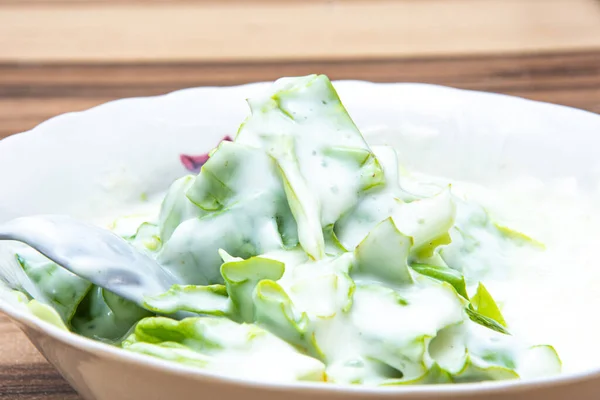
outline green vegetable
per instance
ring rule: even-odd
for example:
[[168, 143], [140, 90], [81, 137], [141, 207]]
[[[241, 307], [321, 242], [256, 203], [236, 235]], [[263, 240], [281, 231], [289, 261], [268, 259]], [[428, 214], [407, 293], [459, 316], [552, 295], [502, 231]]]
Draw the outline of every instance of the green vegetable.
[[515, 379], [519, 378], [519, 374], [515, 371], [517, 364], [511, 350], [510, 337], [501, 335], [494, 338], [494, 341], [480, 342], [478, 336], [482, 333], [473, 327], [473, 323], [469, 321], [451, 325], [441, 330], [431, 342], [428, 349], [430, 357], [444, 370], [450, 374], [452, 381], [457, 383], [476, 382], [484, 380], [496, 380]]
[[447, 267], [415, 263], [417, 264], [411, 264], [411, 268], [415, 271], [421, 274], [450, 284], [456, 291], [459, 294], [468, 300], [469, 298], [466, 288], [466, 284], [463, 275], [457, 271]]
[[381, 385], [382, 386], [415, 385], [436, 384], [441, 384], [452, 383], [452, 379], [451, 374], [441, 368], [437, 363], [433, 363], [431, 367], [421, 376], [412, 380], [392, 379], [384, 381]]
[[222, 316], [227, 315], [231, 313], [231, 306], [227, 291], [224, 285], [199, 286], [187, 285], [173, 285], [167, 292], [153, 297], [145, 297], [144, 307], [151, 311], [160, 314], [171, 314], [180, 311], [186, 311], [195, 313]]
[[521, 354], [518, 359], [518, 368], [522, 377], [527, 378], [535, 378], [553, 375], [560, 373], [562, 368], [562, 361], [553, 346], [547, 345], [537, 345], [529, 347], [527, 351]]
[[473, 310], [485, 317], [489, 318], [497, 322], [504, 327], [506, 327], [506, 322], [503, 317], [500, 310], [491, 295], [487, 290], [484, 285], [480, 282], [478, 286], [476, 294], [471, 298], [471, 303]]
[[277, 280], [282, 277], [285, 268], [284, 264], [278, 261], [259, 257], [254, 257], [246, 260], [225, 262], [221, 267], [221, 273], [225, 281], [225, 284], [233, 305], [236, 311], [239, 315], [239, 320], [245, 322], [252, 322], [255, 318], [255, 305], [252, 299], [255, 288], [262, 280]]
[[456, 210], [455, 204], [449, 190], [446, 190], [433, 197], [416, 200], [409, 203], [399, 202], [398, 206], [394, 212], [393, 217], [397, 227], [404, 233], [413, 237], [414, 242], [413, 255], [420, 258], [426, 258], [432, 256], [436, 248], [440, 245], [449, 243], [448, 232], [454, 223]]
[[191, 218], [196, 218], [206, 214], [203, 210], [196, 206], [187, 198], [186, 193], [194, 182], [195, 177], [191, 175], [187, 175], [175, 181], [171, 186], [161, 205], [159, 217], [160, 237], [163, 242], [168, 241], [175, 230], [181, 223]]
[[302, 178], [302, 175], [295, 157], [292, 138], [288, 137], [284, 137], [279, 139], [282, 148], [281, 153], [283, 153], [278, 160], [278, 166], [286, 196], [292, 213], [298, 225], [298, 238], [303, 248], [312, 259], [322, 259], [325, 255], [325, 239], [324, 239], [320, 220], [318, 200], [311, 193], [309, 187]]
[[78, 306], [93, 285], [89, 282], [79, 277], [64, 269], [40, 254], [30, 249], [24, 249], [21, 253], [17, 255], [17, 259], [24, 271], [45, 297], [49, 301], [49, 305], [53, 307], [65, 324], [69, 324]]
[[254, 292], [253, 301], [255, 308], [255, 320], [258, 325], [266, 329], [287, 342], [292, 344], [306, 353], [319, 359], [323, 359], [324, 355], [318, 346], [310, 326], [310, 321], [305, 313], [300, 313], [295, 310], [291, 300], [285, 291], [276, 282], [269, 280], [263, 280], [258, 283]]
[[68, 331], [68, 328], [63, 321], [61, 317], [55, 309], [49, 306], [39, 302], [37, 300], [33, 299], [26, 305], [31, 313], [41, 319], [63, 330]]
[[405, 235], [399, 231], [391, 218], [388, 218], [375, 227], [357, 247], [354, 252], [356, 259], [356, 265], [355, 272], [374, 276], [387, 282], [399, 284], [403, 284], [412, 283], [413, 280], [407, 264], [410, 252], [413, 242], [412, 238]]
[[298, 234], [301, 245], [312, 258], [319, 259], [325, 255], [322, 233], [323, 228], [335, 222], [347, 211], [356, 205], [361, 192], [384, 183], [382, 169], [366, 142], [343, 106], [333, 86], [327, 77], [322, 75], [312, 75], [300, 78], [278, 80], [269, 94], [248, 100], [252, 115], [241, 125], [235, 141], [263, 149], [276, 160], [284, 185], [288, 201], [298, 225]]
[[510, 334], [508, 330], [501, 324], [493, 319], [482, 314], [476, 311], [471, 308], [465, 308], [466, 313], [471, 320], [476, 323], [497, 332], [505, 334]]
[[159, 250], [162, 245], [162, 240], [159, 234], [159, 228], [157, 225], [146, 222], [141, 224], [137, 230], [135, 235], [129, 239], [132, 245], [143, 251], [150, 252], [155, 252]]
[[[219, 371], [234, 370], [251, 378], [272, 380], [274, 376], [284, 380], [297, 380], [320, 381], [324, 380], [324, 365], [319, 361], [301, 354], [292, 347], [268, 332], [254, 325], [235, 323], [224, 318], [204, 317], [190, 318], [180, 321], [158, 317], [142, 319], [130, 335], [121, 344], [126, 350], [144, 354], [191, 366]], [[265, 349], [270, 349], [261, 357], [256, 357]], [[276, 363], [276, 359], [285, 361], [285, 363]]]
[[188, 284], [198, 285], [221, 284], [223, 280], [220, 273], [221, 259], [217, 251], [221, 249], [235, 257], [249, 258], [272, 250], [293, 247], [298, 243], [296, 223], [288, 206], [282, 184], [279, 180], [276, 166], [272, 158], [261, 151], [238, 143], [223, 142], [204, 166], [187, 193], [189, 199], [208, 213], [200, 218], [189, 219], [182, 223], [174, 230], [170, 240], [165, 243], [157, 258], [162, 265]]
[[500, 225], [496, 223], [493, 224], [496, 228], [504, 238], [511, 240], [517, 243], [532, 245], [533, 246], [543, 250], [545, 249], [545, 245], [537, 240], [530, 237], [521, 232], [512, 229], [505, 226]]
[[88, 337], [111, 342], [119, 342], [120, 340], [136, 322], [145, 317], [152, 315], [149, 311], [143, 309], [133, 303], [118, 296], [99, 287], [94, 286], [79, 305], [76, 312], [71, 321], [71, 329], [75, 332]]

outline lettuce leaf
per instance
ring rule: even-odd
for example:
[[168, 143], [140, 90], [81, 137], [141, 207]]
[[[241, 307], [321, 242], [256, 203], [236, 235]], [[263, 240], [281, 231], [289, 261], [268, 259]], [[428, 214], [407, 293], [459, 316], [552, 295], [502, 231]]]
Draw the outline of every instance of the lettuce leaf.
[[298, 225], [298, 235], [299, 241], [304, 249], [311, 258], [316, 259], [322, 259], [325, 255], [325, 240], [320, 220], [320, 205], [318, 199], [312, 195], [309, 187], [302, 177], [299, 166], [293, 147], [293, 138], [289, 137], [282, 137], [277, 141], [281, 142], [279, 151], [281, 154], [278, 159], [278, 165], [288, 203], [295, 220]]
[[305, 313], [296, 311], [290, 298], [281, 286], [271, 280], [262, 280], [257, 285], [254, 291], [253, 298], [255, 309], [255, 320], [256, 324], [266, 329], [287, 342], [292, 344], [307, 354], [318, 359], [323, 359], [324, 356], [317, 344], [308, 317]]
[[498, 223], [494, 222], [493, 225], [498, 231], [501, 236], [518, 244], [525, 244], [530, 245], [539, 249], [544, 250], [546, 246], [541, 242], [523, 233], [502, 225]]
[[369, 275], [387, 282], [395, 284], [409, 284], [413, 282], [412, 276], [408, 267], [408, 260], [413, 242], [412, 238], [405, 235], [399, 231], [391, 218], [388, 218], [376, 226], [356, 248], [354, 252], [356, 259], [355, 268], [352, 273]]
[[156, 296], [145, 298], [144, 307], [153, 312], [159, 314], [172, 314], [180, 311], [219, 316], [226, 316], [231, 314], [231, 303], [224, 285], [197, 286], [191, 285], [174, 285], [166, 292]]
[[519, 379], [519, 375], [516, 371], [516, 359], [512, 349], [514, 345], [510, 337], [497, 334], [490, 337], [487, 330], [483, 330], [469, 321], [452, 325], [442, 329], [430, 343], [428, 351], [430, 356], [439, 366], [450, 374], [452, 381], [457, 383], [476, 382], [487, 380]]
[[517, 366], [519, 374], [522, 378], [536, 378], [546, 376], [551, 376], [560, 373], [562, 368], [562, 362], [554, 347], [549, 345], [536, 345], [530, 347], [524, 352], [520, 356], [517, 360]]
[[168, 241], [175, 230], [181, 223], [191, 218], [196, 218], [206, 214], [203, 210], [195, 205], [187, 198], [186, 193], [194, 182], [195, 176], [191, 175], [186, 175], [173, 183], [170, 187], [161, 205], [159, 216], [159, 236], [163, 242]]
[[274, 162], [270, 157], [260, 150], [232, 142], [223, 142], [205, 165], [186, 195], [196, 204], [211, 212], [199, 218], [188, 219], [177, 227], [158, 255], [157, 260], [175, 275], [188, 284], [199, 285], [222, 284], [223, 280], [220, 272], [221, 260], [218, 250], [223, 250], [235, 257], [248, 258], [271, 251], [297, 245], [296, 224], [286, 200], [282, 184], [279, 180]]
[[226, 288], [235, 311], [231, 311], [236, 314], [239, 321], [246, 322], [253, 322], [255, 319], [255, 305], [253, 299], [253, 293], [258, 283], [264, 280], [277, 280], [281, 278], [285, 269], [285, 265], [281, 262], [267, 258], [257, 257], [253, 257], [246, 260], [225, 262], [221, 267], [221, 273], [224, 279]]
[[412, 237], [414, 241], [413, 252], [414, 256], [420, 258], [427, 258], [432, 256], [435, 249], [440, 245], [450, 243], [450, 238], [448, 232], [454, 223], [456, 211], [456, 207], [449, 188], [433, 197], [416, 200], [409, 203], [400, 202], [399, 207], [394, 210], [393, 218], [396, 225], [403, 233]]
[[477, 289], [476, 293], [471, 299], [471, 303], [473, 310], [485, 317], [493, 320], [500, 324], [501, 326], [506, 327], [506, 323], [499, 308], [489, 292], [487, 290], [484, 285], [480, 282]]
[[143, 318], [153, 315], [150, 311], [141, 308], [135, 304], [95, 285], [87, 294], [83, 300], [79, 305], [71, 321], [71, 329], [75, 332], [84, 336], [103, 341], [115, 342], [119, 342], [135, 323]]
[[159, 226], [148, 222], [143, 222], [138, 228], [134, 236], [129, 239], [130, 243], [135, 247], [144, 252], [151, 253], [158, 251], [162, 245], [162, 240], [160, 236], [159, 230]]
[[307, 253], [316, 260], [325, 256], [322, 228], [334, 223], [357, 203], [361, 192], [384, 183], [382, 170], [377, 160], [343, 106], [333, 86], [327, 77], [322, 75], [311, 75], [304, 77], [289, 79], [281, 79], [274, 84], [271, 91], [248, 101], [253, 114], [241, 125], [236, 138], [237, 142], [265, 150], [276, 160], [285, 185], [287, 198], [298, 224], [300, 242]]
[[362, 356], [377, 360], [399, 372], [401, 376], [397, 377], [380, 375], [380, 381], [375, 383], [380, 384], [391, 378], [396, 383], [403, 381], [409, 382], [423, 377], [428, 368], [427, 351], [430, 340], [442, 329], [453, 324], [460, 323], [464, 317], [463, 309], [467, 303], [465, 299], [458, 295], [452, 286], [447, 283], [416, 275], [413, 284], [394, 289], [378, 284], [357, 284], [353, 306], [350, 312], [351, 326], [360, 333]]
[[319, 361], [301, 354], [291, 346], [265, 330], [251, 324], [238, 324], [224, 318], [204, 317], [190, 318], [180, 321], [159, 317], [142, 319], [130, 335], [122, 342], [122, 347], [128, 350], [183, 364], [254, 379], [284, 381], [306, 380], [311, 381], [321, 381], [325, 380], [324, 365]]
[[339, 312], [346, 313], [351, 309], [353, 302], [353, 296], [356, 285], [349, 275], [343, 271], [337, 271], [316, 276], [308, 277], [304, 279], [298, 279], [290, 286], [289, 295], [309, 316], [320, 319], [335, 318]]
[[418, 273], [450, 284], [456, 291], [459, 294], [463, 297], [468, 300], [469, 298], [466, 288], [466, 285], [464, 277], [461, 273], [448, 267], [425, 264], [413, 263], [410, 267]]
[[367, 193], [358, 206], [336, 224], [335, 229], [337, 236], [345, 248], [353, 248], [358, 245], [375, 226], [384, 220], [391, 217], [398, 230], [413, 240], [411, 251], [411, 260], [419, 261], [433, 256], [435, 251], [440, 246], [451, 242], [449, 231], [454, 224], [456, 208], [449, 189], [445, 190], [434, 196], [405, 202], [391, 194], [401, 191], [397, 187], [393, 190], [380, 189], [372, 193]]
[[501, 324], [493, 319], [482, 314], [476, 311], [469, 307], [464, 310], [470, 319], [470, 320], [480, 325], [497, 332], [509, 335], [509, 331]]
[[452, 383], [452, 379], [451, 374], [446, 371], [440, 367], [437, 363], [433, 363], [431, 367], [422, 375], [416, 378], [410, 380], [398, 379], [389, 379], [380, 384], [380, 386], [389, 386], [412, 385], [444, 384]]
[[19, 263], [27, 275], [36, 286], [50, 306], [54, 308], [65, 324], [69, 324], [75, 313], [78, 306], [90, 290], [92, 286], [91, 282], [87, 281], [68, 271], [31, 248], [23, 248], [16, 257]]
[[56, 309], [52, 307], [42, 303], [34, 299], [32, 299], [27, 305], [28, 310], [34, 315], [40, 319], [49, 323], [63, 330], [68, 331], [68, 328], [65, 324], [62, 318], [56, 310]]

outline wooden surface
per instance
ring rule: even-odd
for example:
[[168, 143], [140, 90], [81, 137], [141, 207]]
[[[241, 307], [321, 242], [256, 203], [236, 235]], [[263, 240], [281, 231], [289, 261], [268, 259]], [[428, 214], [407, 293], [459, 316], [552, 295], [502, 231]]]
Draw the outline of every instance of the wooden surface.
[[[0, 138], [29, 129], [44, 120], [60, 113], [85, 109], [116, 98], [160, 94], [181, 88], [206, 85], [230, 85], [309, 73], [326, 73], [333, 79], [362, 79], [380, 82], [408, 81], [433, 83], [463, 88], [504, 93], [568, 105], [600, 113], [600, 2], [595, 0], [371, 0], [245, 0], [0, 0]], [[0, 399], [23, 400], [77, 399], [78, 397], [8, 319], [0, 315]]]
[[0, 15], [0, 58], [14, 58], [30, 61], [102, 61], [108, 58], [118, 62], [148, 60], [202, 60], [329, 59], [345, 59], [349, 57], [385, 57], [451, 54], [485, 54], [516, 51], [570, 49], [580, 49], [600, 46], [600, 4], [595, 0], [313, 0], [164, 1], [138, 2], [113, 0], [76, 2], [62, 1], [52, 3], [27, 0], [10, 1], [6, 3]]

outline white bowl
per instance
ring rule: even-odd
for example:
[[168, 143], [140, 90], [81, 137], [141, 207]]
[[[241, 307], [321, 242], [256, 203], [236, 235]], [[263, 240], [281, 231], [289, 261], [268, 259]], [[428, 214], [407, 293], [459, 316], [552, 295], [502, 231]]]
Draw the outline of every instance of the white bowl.
[[[19, 216], [42, 213], [63, 213], [87, 219], [118, 215], [118, 210], [138, 203], [142, 192], [150, 195], [165, 190], [174, 179], [186, 173], [179, 159], [180, 154], [199, 154], [208, 151], [225, 135], [233, 134], [247, 113], [245, 98], [264, 88], [262, 83], [236, 87], [189, 89], [158, 97], [119, 100], [83, 112], [66, 114], [52, 119], [27, 132], [0, 141], [0, 222]], [[503, 179], [524, 171], [545, 182], [560, 176], [575, 176], [584, 187], [600, 183], [600, 158], [597, 153], [600, 136], [600, 116], [571, 108], [529, 101], [512, 97], [416, 84], [379, 84], [345, 81], [334, 84], [358, 126], [375, 142], [393, 144], [399, 149], [401, 160], [406, 167], [459, 179], [484, 183], [488, 178]], [[132, 353], [62, 331], [25, 313], [6, 301], [0, 300], [0, 309], [14, 319], [40, 351], [85, 398], [98, 400], [216, 398], [222, 399], [301, 400], [366, 398], [425, 399], [451, 398], [472, 399], [596, 399], [600, 393], [600, 369], [541, 380], [387, 388], [347, 387], [323, 384], [264, 384], [229, 378]], [[443, 146], [450, 156], [442, 165], [426, 150], [432, 146]]]

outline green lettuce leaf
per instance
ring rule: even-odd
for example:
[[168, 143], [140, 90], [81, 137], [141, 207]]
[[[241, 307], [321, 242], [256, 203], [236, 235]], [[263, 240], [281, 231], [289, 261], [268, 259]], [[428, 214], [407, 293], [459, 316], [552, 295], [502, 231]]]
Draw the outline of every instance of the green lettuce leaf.
[[191, 285], [174, 285], [166, 292], [153, 297], [145, 297], [144, 308], [158, 314], [172, 314], [179, 311], [185, 311], [194, 313], [221, 316], [226, 316], [231, 314], [231, 303], [224, 285], [197, 286]]
[[408, 195], [401, 187], [399, 183], [399, 166], [396, 150], [389, 146], [373, 146], [372, 149], [383, 170], [385, 181], [385, 185], [378, 185], [363, 192], [358, 203], [335, 223], [334, 230], [336, 236], [345, 249], [354, 249], [377, 224], [392, 216], [399, 203], [398, 199], [408, 202], [414, 200], [414, 196]]
[[339, 312], [346, 313], [351, 309], [353, 302], [353, 296], [356, 285], [349, 275], [343, 271], [335, 271], [337, 272], [325, 273], [321, 275], [308, 277], [304, 279], [297, 279], [290, 287], [290, 295], [296, 299], [301, 301], [302, 310], [306, 312], [309, 316], [321, 319], [334, 318]]
[[502, 236], [507, 239], [519, 244], [526, 244], [544, 250], [546, 246], [541, 242], [523, 233], [502, 225], [498, 223], [494, 222], [493, 224], [500, 234]]
[[65, 324], [69, 324], [79, 305], [92, 287], [92, 283], [73, 274], [45, 257], [31, 248], [23, 248], [16, 257], [19, 263], [27, 275], [36, 286], [48, 302], [57, 312]]
[[427, 258], [432, 256], [435, 249], [440, 245], [450, 243], [450, 238], [448, 232], [453, 225], [455, 220], [456, 209], [454, 201], [449, 189], [433, 197], [416, 200], [409, 203], [400, 202], [399, 207], [394, 210], [393, 218], [396, 225], [401, 232], [412, 237], [414, 241], [413, 251], [413, 255], [418, 258]]
[[327, 77], [322, 75], [311, 75], [305, 77], [280, 79], [273, 86], [271, 91], [248, 101], [253, 114], [241, 125], [235, 141], [263, 149], [275, 158], [285, 185], [287, 198], [298, 225], [300, 242], [307, 253], [316, 260], [325, 256], [322, 228], [334, 223], [357, 203], [360, 193], [368, 188], [383, 184], [382, 168], [343, 106], [333, 86]]
[[277, 138], [279, 150], [278, 165], [288, 203], [295, 220], [298, 225], [298, 235], [299, 241], [304, 249], [311, 258], [316, 259], [322, 259], [325, 255], [325, 241], [321, 224], [319, 201], [312, 193], [305, 180], [303, 179], [299, 164], [295, 153], [293, 137], [285, 137]]
[[322, 360], [324, 356], [317, 344], [308, 317], [305, 313], [296, 311], [290, 298], [281, 286], [271, 280], [261, 280], [256, 287], [253, 296], [253, 300], [255, 308], [255, 320], [256, 324], [271, 332], [277, 336], [300, 349], [305, 353], [311, 356]]
[[299, 353], [291, 346], [270, 333], [254, 325], [236, 323], [224, 318], [205, 317], [189, 318], [180, 321], [159, 317], [142, 319], [130, 335], [122, 343], [122, 347], [128, 350], [183, 364], [260, 380], [291, 381], [299, 380], [324, 381], [324, 365], [319, 361]]
[[491, 331], [474, 322], [466, 321], [442, 329], [430, 343], [428, 351], [431, 358], [450, 374], [453, 382], [460, 383], [523, 378], [531, 378], [555, 374], [561, 371], [561, 362], [554, 348], [545, 345], [535, 346], [527, 346], [517, 338]]
[[[352, 324], [345, 330], [354, 329], [360, 333], [362, 356], [377, 360], [383, 365], [388, 367], [376, 373], [380, 379], [372, 383], [381, 384], [390, 379], [397, 383], [404, 381], [409, 382], [420, 379], [428, 370], [427, 351], [429, 342], [439, 331], [447, 326], [461, 322], [464, 318], [463, 309], [467, 303], [465, 299], [458, 295], [451, 285], [424, 276], [416, 275], [413, 284], [394, 289], [378, 284], [357, 284], [354, 296], [354, 304], [349, 314]], [[397, 376], [389, 375], [394, 370], [398, 372]]]
[[337, 237], [334, 228], [334, 224], [330, 224], [323, 228], [323, 232], [325, 243], [325, 252], [327, 256], [338, 256], [349, 251], [343, 245]]
[[223, 250], [234, 257], [248, 258], [271, 251], [294, 246], [297, 242], [296, 225], [290, 210], [273, 160], [262, 151], [235, 143], [223, 142], [205, 165], [192, 186], [188, 191], [188, 197], [199, 206], [212, 211], [204, 216], [187, 220], [177, 227], [158, 255], [157, 261], [187, 284], [199, 285], [218, 284], [224, 283], [220, 273], [221, 259], [218, 250]]
[[413, 242], [412, 238], [405, 235], [399, 231], [391, 218], [388, 218], [376, 226], [356, 248], [354, 252], [356, 259], [354, 273], [369, 275], [382, 280], [387, 283], [400, 284], [408, 284], [414, 282], [408, 267], [408, 260]]
[[135, 247], [145, 252], [153, 253], [159, 250], [162, 246], [162, 242], [159, 231], [159, 226], [148, 222], [143, 222], [138, 228], [134, 236], [129, 239], [130, 243]]
[[379, 385], [383, 386], [416, 385], [443, 384], [452, 383], [452, 379], [451, 374], [446, 371], [440, 367], [437, 363], [433, 363], [433, 365], [421, 376], [414, 379], [409, 380], [399, 379], [388, 379]]
[[253, 257], [246, 260], [225, 262], [221, 267], [221, 271], [225, 284], [235, 311], [234, 312], [242, 322], [253, 322], [255, 319], [255, 305], [253, 301], [253, 293], [258, 283], [264, 280], [277, 280], [281, 278], [285, 270], [285, 265], [280, 261], [259, 257]]
[[560, 373], [562, 368], [562, 362], [554, 347], [547, 345], [536, 345], [530, 347], [524, 352], [520, 356], [517, 361], [517, 367], [520, 377], [528, 379], [554, 375]]
[[516, 361], [512, 350], [514, 346], [508, 336], [493, 336], [499, 334], [493, 333], [490, 337], [487, 330], [470, 329], [473, 323], [468, 321], [452, 325], [440, 330], [430, 343], [428, 351], [430, 356], [441, 368], [449, 373], [453, 382], [459, 383], [476, 382], [488, 380], [495, 380], [518, 379], [519, 375], [516, 371]]
[[126, 334], [135, 323], [141, 319], [153, 314], [146, 310], [141, 308], [135, 304], [97, 286], [94, 286], [87, 294], [83, 300], [79, 305], [76, 312], [71, 321], [71, 329], [75, 332], [84, 336], [104, 341], [117, 342]]
[[464, 310], [470, 319], [470, 320], [476, 323], [494, 331], [505, 334], [509, 335], [510, 333], [505, 327], [498, 322], [493, 319], [482, 314], [476, 311], [469, 307]]
[[471, 299], [471, 303], [473, 310], [485, 317], [489, 318], [497, 322], [504, 327], [506, 327], [506, 323], [499, 308], [489, 292], [487, 290], [484, 285], [480, 282], [477, 289], [476, 293]]
[[412, 269], [420, 274], [448, 283], [456, 290], [456, 292], [468, 300], [469, 298], [466, 288], [465, 279], [461, 273], [448, 267], [415, 263], [410, 266]]
[[159, 236], [164, 242], [168, 241], [175, 230], [181, 223], [191, 218], [196, 218], [206, 214], [203, 210], [191, 202], [187, 197], [187, 192], [194, 182], [196, 176], [190, 175], [186, 175], [173, 183], [170, 187], [161, 205], [159, 216]]
[[396, 185], [389, 189], [379, 188], [372, 193], [366, 193], [359, 205], [337, 223], [335, 229], [338, 238], [345, 248], [355, 248], [377, 224], [390, 217], [399, 231], [413, 239], [413, 245], [411, 249], [411, 260], [417, 261], [429, 259], [439, 247], [451, 242], [449, 231], [454, 224], [456, 209], [453, 198], [449, 189], [431, 197], [405, 202], [394, 196], [403, 191]]
[[475, 363], [469, 353], [467, 352], [466, 360], [464, 366], [464, 368], [457, 373], [452, 375], [453, 382], [458, 383], [466, 383], [486, 381], [490, 380], [494, 381], [499, 380], [507, 380], [518, 379], [520, 378], [517, 372], [512, 368], [500, 365], [480, 366]]
[[27, 305], [28, 310], [34, 315], [40, 319], [49, 323], [63, 330], [68, 331], [68, 329], [59, 313], [53, 308], [34, 299], [32, 299]]

